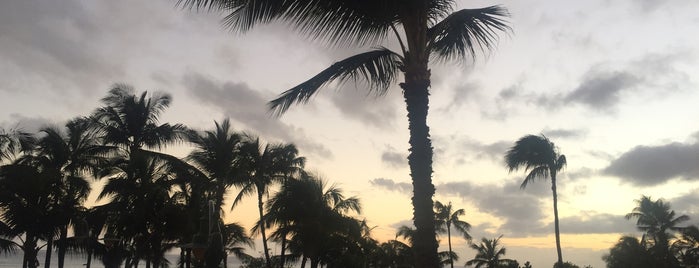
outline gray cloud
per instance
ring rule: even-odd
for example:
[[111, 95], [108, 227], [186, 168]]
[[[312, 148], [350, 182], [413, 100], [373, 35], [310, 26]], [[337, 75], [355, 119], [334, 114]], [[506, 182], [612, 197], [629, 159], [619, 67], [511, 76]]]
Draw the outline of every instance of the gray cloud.
[[525, 99], [530, 98], [522, 95], [523, 90], [521, 82], [511, 86], [504, 89], [499, 92], [495, 99], [495, 105], [481, 107], [481, 116], [484, 118], [500, 121], [504, 120], [512, 113], [516, 110], [515, 104], [518, 104], [518, 99]]
[[583, 104], [600, 111], [608, 111], [618, 104], [622, 92], [630, 89], [640, 82], [638, 78], [627, 72], [604, 72], [602, 73], [593, 73], [586, 76], [579, 86], [562, 99], [566, 102]]
[[513, 143], [506, 141], [498, 141], [491, 143], [484, 143], [466, 137], [454, 135], [448, 136], [433, 136], [433, 142], [435, 149], [435, 161], [445, 161], [441, 159], [447, 159], [453, 161], [457, 164], [463, 164], [469, 161], [476, 160], [488, 160], [497, 162], [501, 162], [506, 152]]
[[695, 189], [694, 190], [684, 195], [669, 200], [672, 209], [675, 210], [677, 215], [688, 215], [695, 223], [698, 219], [697, 216], [699, 216], [699, 190]]
[[397, 108], [388, 96], [376, 96], [372, 93], [362, 93], [357, 89], [348, 88], [349, 86], [345, 86], [346, 88], [333, 93], [330, 98], [333, 104], [345, 115], [350, 118], [371, 126], [382, 129], [390, 129], [394, 127], [397, 116]]
[[7, 121], [0, 122], [0, 128], [7, 130], [12, 129], [32, 133], [38, 133], [42, 128], [54, 126], [61, 126], [66, 122], [54, 122], [49, 119], [41, 117], [27, 117], [16, 113], [14, 114], [10, 114], [10, 119]]
[[473, 101], [477, 98], [477, 94], [480, 86], [478, 83], [472, 82], [468, 82], [455, 89], [451, 101], [444, 109], [438, 109], [444, 112], [448, 112], [459, 108], [465, 104]]
[[[451, 182], [436, 185], [437, 195], [454, 196], [473, 203], [481, 212], [490, 214], [505, 220], [504, 224], [498, 228], [497, 233], [506, 233], [511, 237], [520, 237], [553, 233], [553, 222], [544, 222], [540, 221], [545, 217], [545, 211], [551, 210], [551, 204], [547, 201], [542, 201], [542, 197], [548, 197], [550, 194], [549, 183], [537, 183], [529, 185], [527, 189], [521, 190], [519, 186], [519, 181], [511, 181], [502, 186], [488, 185], [477, 185], [467, 182]], [[579, 216], [560, 218], [561, 233], [578, 234], [603, 233], [628, 233], [634, 231], [634, 223], [626, 220], [623, 215], [601, 214], [590, 212], [582, 212]], [[388, 179], [375, 179], [371, 181], [372, 185], [381, 187], [410, 195], [412, 190], [410, 183], [398, 183]], [[482, 226], [474, 226], [473, 231], [477, 233], [494, 227], [489, 224]]]
[[[632, 233], [636, 231], [634, 222], [625, 219], [624, 215], [617, 215], [602, 213], [604, 214], [594, 214], [587, 216], [566, 217], [560, 219], [560, 229], [562, 233], [575, 234], [597, 234], [620, 233]], [[543, 228], [544, 231], [550, 231], [554, 230], [554, 225], [551, 223]]]
[[526, 104], [550, 110], [555, 110], [567, 107], [572, 104], [581, 106], [600, 113], [614, 113], [625, 97], [640, 97], [651, 101], [662, 98], [693, 88], [693, 81], [686, 72], [678, 68], [678, 64], [690, 62], [694, 57], [691, 51], [679, 49], [666, 54], [650, 53], [631, 61], [621, 63], [621, 67], [613, 67], [615, 63], [600, 63], [592, 65], [582, 76], [579, 82], [569, 92], [545, 93], [539, 93], [527, 92], [523, 89], [522, 80], [502, 90], [495, 99], [496, 104], [494, 108], [482, 108], [481, 113], [483, 117], [496, 120], [504, 120], [517, 109], [517, 105]]
[[412, 191], [412, 186], [410, 183], [400, 182], [396, 182], [390, 179], [381, 178], [377, 178], [369, 181], [372, 186], [377, 186], [393, 191], [410, 194]]
[[[542, 229], [546, 224], [539, 221], [545, 216], [543, 210], [549, 208], [541, 201], [541, 197], [549, 195], [547, 183], [539, 183], [530, 185], [526, 190], [520, 190], [518, 182], [512, 181], [503, 186], [487, 185], [476, 185], [465, 182], [450, 182], [435, 185], [437, 195], [457, 197], [473, 203], [482, 212], [490, 214], [503, 219], [505, 223], [500, 227], [499, 232], [505, 232], [523, 236], [550, 232]], [[384, 178], [371, 180], [372, 185], [410, 195], [412, 194], [412, 186], [408, 183], [400, 183]]]
[[407, 166], [407, 157], [404, 153], [400, 153], [398, 152], [393, 148], [389, 146], [388, 146], [385, 151], [381, 154], [381, 158], [382, 162], [394, 168], [403, 167]]
[[602, 171], [606, 174], [616, 176], [629, 183], [640, 186], [651, 186], [661, 184], [671, 179], [676, 178], [688, 180], [699, 180], [699, 143], [689, 144], [675, 142], [669, 144], [657, 146], [638, 146], [623, 154], [611, 162], [610, 165]]
[[580, 129], [545, 129], [541, 132], [549, 138], [555, 139], [564, 138], [568, 138], [572, 139], [577, 138], [581, 138], [585, 136], [587, 132], [586, 130]]
[[304, 134], [302, 130], [281, 122], [277, 119], [272, 117], [268, 114], [266, 105], [268, 97], [264, 96], [259, 92], [251, 89], [246, 84], [229, 82], [220, 84], [220, 83], [196, 73], [185, 75], [183, 81], [190, 95], [206, 103], [212, 104], [223, 111], [230, 118], [243, 124], [250, 129], [255, 131], [262, 135], [265, 135], [284, 140], [286, 142], [292, 142], [299, 146], [302, 150], [324, 157], [331, 157], [332, 153], [322, 145], [312, 141]]

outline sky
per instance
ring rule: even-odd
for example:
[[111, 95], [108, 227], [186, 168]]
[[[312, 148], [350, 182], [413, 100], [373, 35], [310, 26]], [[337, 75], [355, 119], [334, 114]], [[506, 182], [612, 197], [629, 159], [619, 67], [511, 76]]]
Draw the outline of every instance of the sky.
[[[510, 10], [512, 31], [502, 35], [495, 49], [463, 63], [433, 62], [429, 122], [435, 153], [433, 181], [437, 189], [435, 199], [466, 210], [465, 220], [474, 225], [470, 233], [477, 240], [502, 236], [508, 258], [531, 262], [536, 267], [551, 267], [556, 260], [550, 182], [541, 180], [520, 191], [524, 171], [509, 173], [502, 162], [505, 151], [519, 138], [528, 134], [545, 134], [567, 156], [568, 165], [557, 181], [563, 258], [581, 266], [605, 267], [601, 258], [623, 233], [640, 236], [632, 221], [624, 219], [642, 195], [665, 199], [677, 213], [691, 216], [690, 224], [699, 223], [699, 70], [698, 1], [686, 0], [500, 1], [457, 1], [458, 9], [500, 4]], [[185, 10], [175, 7], [175, 0], [74, 1], [0, 1], [0, 127], [35, 131], [48, 124], [59, 125], [74, 117], [88, 115], [100, 105], [99, 100], [115, 82], [130, 84], [138, 91], [171, 93], [174, 103], [161, 117], [161, 122], [182, 123], [197, 129], [212, 129], [215, 122], [229, 117], [237, 130], [255, 133], [270, 142], [294, 142], [307, 159], [307, 168], [362, 200], [362, 218], [366, 218], [380, 241], [392, 239], [398, 226], [411, 224], [410, 179], [406, 160], [408, 145], [406, 112], [399, 87], [394, 86], [386, 96], [376, 98], [358, 84], [330, 85], [305, 106], [295, 106], [281, 118], [270, 117], [264, 104], [280, 93], [304, 81], [336, 61], [372, 47], [334, 47], [308, 39], [282, 23], [264, 25], [242, 34], [221, 26], [222, 13]], [[255, 221], [254, 202], [249, 201], [227, 214], [227, 219], [250, 225]], [[462, 265], [476, 254], [462, 238], [453, 240]], [[184, 157], [189, 149], [185, 144], [168, 148], [168, 152]], [[389, 38], [381, 45], [396, 49], [395, 39]]]

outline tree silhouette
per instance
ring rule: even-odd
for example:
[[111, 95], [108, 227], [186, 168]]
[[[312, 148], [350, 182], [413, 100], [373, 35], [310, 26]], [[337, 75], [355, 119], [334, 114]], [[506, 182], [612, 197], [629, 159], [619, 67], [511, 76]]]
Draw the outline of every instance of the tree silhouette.
[[[382, 1], [332, 0], [324, 1], [302, 0], [283, 1], [271, 0], [250, 1], [238, 0], [179, 0], [178, 3], [188, 7], [197, 8], [205, 7], [230, 12], [225, 18], [225, 25], [244, 32], [259, 24], [280, 20], [290, 24], [301, 32], [332, 44], [379, 44], [388, 34], [393, 34], [400, 44], [400, 53], [381, 47], [340, 60], [310, 79], [282, 93], [280, 97], [270, 102], [270, 109], [277, 114], [285, 112], [293, 103], [307, 103], [320, 87], [327, 85], [333, 81], [366, 80], [369, 91], [383, 96], [395, 80], [399, 71], [404, 74], [404, 81], [401, 85], [408, 115], [410, 152], [408, 159], [413, 185], [414, 224], [417, 228], [416, 243], [416, 267], [439, 267], [435, 234], [432, 197], [435, 191], [431, 180], [433, 150], [427, 125], [430, 79], [429, 59], [433, 58], [444, 60], [462, 60], [469, 56], [475, 57], [476, 49], [485, 50], [490, 49], [497, 38], [497, 32], [507, 30], [508, 26], [502, 18], [508, 15], [504, 8], [496, 6], [477, 9], [466, 9], [453, 12], [454, 2], [438, 0], [400, 0]], [[397, 29], [402, 26], [402, 36]]]
[[301, 170], [305, 162], [305, 158], [298, 156], [298, 151], [293, 144], [269, 144], [263, 145], [257, 137], [248, 136], [244, 138], [240, 148], [240, 155], [237, 163], [241, 169], [241, 176], [238, 182], [241, 189], [234, 201], [232, 206], [235, 206], [245, 196], [256, 193], [258, 202], [259, 220], [258, 225], [262, 238], [264, 254], [267, 267], [271, 268], [271, 262], [267, 242], [266, 227], [263, 223], [264, 213], [263, 209], [264, 205], [263, 199], [264, 195], [268, 193], [271, 185], [282, 181], [288, 176]]
[[663, 264], [663, 267], [669, 267], [678, 261], [675, 258], [671, 253], [669, 247], [670, 235], [667, 231], [679, 231], [684, 228], [676, 225], [689, 220], [689, 217], [685, 215], [676, 216], [675, 211], [670, 209], [670, 205], [661, 199], [654, 201], [648, 196], [643, 196], [638, 200], [636, 200], [637, 205], [630, 213], [626, 215], [626, 219], [636, 219], [636, 225], [639, 230], [645, 232], [643, 242], [647, 244], [650, 248], [651, 253]]
[[506, 154], [505, 161], [510, 173], [522, 168], [528, 173], [521, 185], [522, 190], [529, 184], [533, 182], [537, 179], [545, 179], [550, 178], [552, 187], [555, 234], [557, 254], [558, 259], [556, 264], [563, 265], [563, 262], [560, 243], [560, 234], [558, 213], [557, 200], [557, 173], [563, 169], [567, 164], [565, 155], [560, 154], [558, 148], [547, 137], [543, 136], [528, 135], [519, 139], [511, 149]]
[[624, 236], [619, 239], [619, 241], [611, 248], [609, 253], [604, 255], [603, 258], [608, 268], [624, 268], [629, 267], [646, 268], [659, 267], [663, 265], [653, 258], [642, 241], [639, 241], [636, 237], [628, 236]]
[[[266, 217], [268, 221], [283, 227], [284, 234], [290, 237], [290, 249], [310, 260], [312, 268], [318, 267], [323, 262], [331, 266], [340, 267], [347, 267], [347, 264], [337, 264], [343, 260], [352, 260], [342, 255], [354, 255], [358, 253], [351, 244], [357, 245], [362, 240], [360, 222], [345, 214], [353, 212], [360, 212], [361, 206], [359, 200], [354, 197], [345, 197], [340, 188], [333, 186], [327, 186], [324, 181], [308, 174], [303, 174], [298, 180], [286, 180], [279, 192], [275, 194], [269, 202], [268, 215], [272, 215], [277, 218]], [[265, 224], [258, 224], [259, 227]]]
[[[464, 209], [453, 210], [451, 202], [445, 205], [438, 201], [435, 201], [435, 213], [436, 225], [438, 232], [442, 233], [446, 232], [448, 237], [449, 252], [453, 252], [452, 248], [451, 239], [451, 228], [452, 226], [459, 232], [464, 236], [464, 238], [470, 241], [471, 237], [468, 232], [471, 226], [468, 222], [458, 219], [466, 214]], [[452, 255], [450, 253], [449, 258], [449, 263], [452, 268], [454, 267], [453, 265], [454, 259], [452, 259]]]
[[466, 265], [475, 265], [475, 268], [495, 268], [507, 265], [514, 260], [500, 258], [506, 254], [506, 248], [499, 246], [499, 241], [502, 235], [497, 238], [491, 239], [482, 238], [480, 245], [472, 244], [470, 246], [471, 248], [477, 251], [476, 255], [472, 260], [467, 261]]

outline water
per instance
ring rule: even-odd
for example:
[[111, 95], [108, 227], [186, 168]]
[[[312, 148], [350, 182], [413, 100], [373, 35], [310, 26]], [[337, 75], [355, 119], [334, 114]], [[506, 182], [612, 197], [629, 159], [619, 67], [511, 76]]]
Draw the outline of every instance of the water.
[[[9, 255], [0, 254], [0, 268], [20, 268], [22, 265], [22, 252], [17, 252], [17, 254]], [[86, 260], [86, 256], [80, 255], [66, 254], [66, 255], [64, 268], [80, 268], [85, 267]], [[179, 255], [166, 255], [166, 257], [170, 262], [169, 268], [177, 268], [177, 262], [179, 258]], [[236, 268], [241, 266], [241, 262], [234, 257], [228, 257], [228, 268]], [[44, 268], [45, 251], [40, 251], [38, 254], [39, 266], [40, 268]], [[104, 267], [99, 259], [93, 259], [91, 263], [91, 268], [102, 268]], [[52, 254], [51, 267], [58, 267], [57, 255], [55, 252]], [[140, 267], [145, 267], [145, 263], [141, 262]]]

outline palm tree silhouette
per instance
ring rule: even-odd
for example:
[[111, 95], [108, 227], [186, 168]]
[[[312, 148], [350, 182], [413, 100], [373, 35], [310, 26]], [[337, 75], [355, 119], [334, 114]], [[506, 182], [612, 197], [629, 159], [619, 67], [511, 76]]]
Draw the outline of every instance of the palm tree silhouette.
[[[167, 163], [173, 157], [144, 149], [145, 148], [160, 148], [177, 141], [183, 140], [187, 131], [185, 126], [179, 124], [171, 125], [167, 123], [159, 124], [159, 115], [170, 105], [171, 99], [170, 95], [158, 92], [150, 95], [145, 91], [138, 95], [134, 94], [134, 88], [124, 84], [115, 84], [101, 101], [104, 105], [96, 110], [91, 117], [93, 126], [103, 138], [104, 146], [115, 151], [112, 161], [113, 169], [102, 172], [103, 177], [110, 178], [99, 197], [112, 196], [122, 210], [111, 216], [119, 219], [109, 221], [107, 230], [116, 232], [108, 235], [119, 235], [130, 242], [139, 252], [131, 252], [143, 256], [129, 256], [133, 261], [138, 262], [138, 257], [146, 257], [148, 263], [153, 262], [157, 266], [161, 260], [159, 255], [162, 237], [156, 237], [154, 241], [147, 241], [149, 225], [156, 215], [143, 215], [143, 218], [133, 219], [131, 212], [143, 213], [154, 207], [164, 208], [168, 204], [162, 190], [171, 187], [174, 183], [149, 176], [158, 176], [160, 172], [164, 172], [165, 166], [172, 166]], [[146, 191], [156, 191], [150, 194]], [[115, 222], [120, 226], [113, 226]]]
[[267, 144], [263, 145], [258, 138], [246, 134], [239, 148], [239, 158], [237, 163], [241, 171], [241, 177], [237, 182], [241, 189], [239, 193], [234, 200], [232, 207], [236, 205], [241, 201], [243, 197], [256, 193], [258, 202], [259, 220], [258, 225], [262, 239], [266, 263], [267, 268], [271, 268], [271, 261], [269, 255], [269, 249], [267, 243], [266, 228], [262, 220], [264, 217], [264, 205], [263, 198], [269, 191], [271, 185], [282, 181], [291, 174], [299, 172], [303, 167], [306, 159], [298, 156], [298, 151], [294, 144]]
[[661, 199], [654, 201], [648, 196], [643, 195], [639, 200], [636, 200], [637, 206], [630, 213], [626, 215], [626, 219], [636, 219], [636, 225], [639, 230], [645, 232], [643, 242], [650, 246], [651, 253], [666, 267], [670, 267], [670, 265], [677, 262], [674, 256], [670, 253], [669, 246], [670, 235], [667, 231], [680, 231], [685, 228], [677, 225], [690, 219], [687, 215], [676, 216], [675, 211], [670, 209], [670, 205]]
[[[49, 176], [53, 176], [56, 184], [55, 191], [55, 209], [58, 209], [57, 227], [59, 235], [58, 242], [58, 267], [63, 268], [66, 250], [68, 229], [70, 224], [75, 224], [81, 211], [85, 210], [83, 204], [87, 198], [90, 191], [90, 186], [86, 177], [95, 174], [98, 168], [102, 167], [106, 162], [104, 148], [100, 146], [100, 139], [91, 127], [88, 119], [79, 118], [69, 121], [66, 126], [67, 133], [63, 135], [61, 130], [56, 128], [44, 128], [41, 132], [45, 135], [37, 142], [37, 160], [43, 168], [43, 172], [48, 172]], [[47, 262], [50, 262], [51, 249], [50, 247], [52, 238], [48, 238], [50, 243], [47, 247]]]
[[[225, 25], [244, 32], [257, 25], [279, 19], [294, 26], [301, 32], [332, 44], [378, 44], [392, 32], [400, 44], [401, 51], [397, 52], [381, 47], [340, 60], [310, 79], [282, 93], [280, 97], [270, 102], [270, 109], [277, 114], [284, 113], [293, 103], [305, 103], [323, 86], [333, 81], [366, 80], [369, 91], [382, 96], [395, 81], [399, 72], [404, 73], [404, 82], [400, 84], [408, 111], [410, 153], [408, 159], [413, 185], [414, 224], [417, 228], [416, 243], [416, 265], [420, 267], [439, 267], [435, 234], [432, 197], [435, 191], [431, 180], [433, 151], [426, 120], [428, 112], [430, 78], [429, 59], [433, 58], [444, 60], [462, 60], [468, 56], [475, 57], [476, 49], [489, 50], [497, 38], [496, 32], [509, 29], [503, 18], [508, 15], [504, 8], [496, 6], [477, 9], [466, 9], [453, 12], [454, 1], [428, 0], [405, 1], [401, 0], [381, 1], [332, 0], [326, 1], [295, 0], [289, 1], [265, 0], [256, 1], [230, 0], [178, 0], [178, 4], [193, 8], [205, 7], [230, 12], [225, 18]], [[401, 25], [403, 30], [402, 37], [398, 30]]]
[[499, 246], [499, 241], [502, 235], [497, 238], [491, 239], [482, 238], [480, 245], [472, 244], [470, 246], [471, 248], [477, 251], [476, 256], [471, 260], [467, 261], [466, 265], [475, 265], [475, 268], [494, 268], [501, 267], [510, 263], [514, 261], [510, 259], [504, 259], [500, 257], [506, 255], [506, 248]]
[[[279, 218], [269, 220], [278, 224], [284, 222], [284, 231], [290, 238], [290, 248], [298, 253], [302, 254], [304, 260], [309, 259], [311, 263], [311, 268], [316, 268], [323, 262], [330, 264], [342, 258], [349, 245], [358, 243], [362, 239], [359, 221], [346, 215], [353, 212], [359, 213], [361, 209], [359, 199], [352, 197], [345, 197], [340, 188], [333, 186], [327, 186], [323, 180], [308, 174], [303, 174], [299, 179], [288, 180], [282, 185], [282, 189], [270, 199], [268, 211]], [[338, 267], [346, 267], [347, 265], [334, 265]], [[265, 226], [261, 224], [257, 226]]]
[[93, 113], [94, 125], [102, 131], [105, 143], [119, 146], [127, 150], [125, 154], [130, 154], [145, 147], [150, 148], [160, 148], [176, 141], [182, 140], [186, 132], [185, 126], [180, 124], [171, 125], [167, 123], [159, 124], [159, 116], [170, 104], [172, 98], [168, 94], [157, 92], [149, 96], [147, 90], [136, 96], [132, 87], [125, 84], [115, 84], [109, 91], [107, 96], [101, 100], [106, 105], [99, 108]]
[[[453, 252], [452, 248], [451, 239], [451, 228], [452, 226], [459, 232], [464, 236], [464, 238], [470, 241], [471, 237], [468, 232], [471, 226], [468, 222], [460, 220], [459, 217], [465, 215], [465, 210], [463, 209], [453, 210], [451, 202], [445, 205], [438, 201], [435, 201], [435, 211], [436, 227], [439, 233], [447, 233], [448, 239], [449, 252]], [[454, 267], [453, 264], [454, 261], [449, 254], [449, 263], [452, 268]]]
[[547, 137], [543, 136], [528, 135], [519, 139], [511, 149], [506, 154], [505, 161], [510, 173], [524, 167], [525, 172], [529, 172], [522, 183], [520, 188], [524, 189], [530, 183], [534, 182], [537, 178], [544, 179], [550, 178], [552, 187], [555, 234], [557, 253], [557, 265], [563, 265], [563, 262], [560, 243], [560, 235], [557, 202], [557, 190], [556, 185], [557, 173], [563, 169], [567, 164], [565, 155], [560, 154], [558, 148]]
[[195, 147], [186, 160], [191, 163], [201, 171], [210, 186], [205, 190], [211, 195], [204, 200], [214, 200], [216, 209], [216, 218], [221, 218], [220, 214], [224, 196], [229, 187], [234, 186], [237, 169], [235, 163], [238, 157], [238, 147], [240, 144], [241, 136], [232, 130], [228, 119], [224, 119], [221, 123], [215, 122], [215, 129], [212, 131], [206, 131], [202, 133], [190, 132], [188, 135], [188, 139]]

